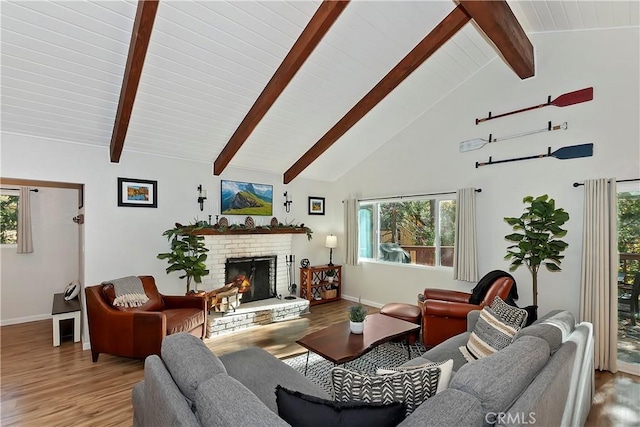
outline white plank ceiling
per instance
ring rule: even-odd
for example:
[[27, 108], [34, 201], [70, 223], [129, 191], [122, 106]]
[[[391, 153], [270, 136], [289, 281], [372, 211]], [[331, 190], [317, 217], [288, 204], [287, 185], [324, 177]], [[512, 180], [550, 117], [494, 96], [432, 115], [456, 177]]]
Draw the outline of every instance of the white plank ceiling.
[[[122, 155], [131, 151], [213, 163], [316, 10], [321, 1], [269, 2], [176, 1], [162, 0], [159, 7]], [[136, 9], [136, 1], [1, 1], [1, 131], [105, 147], [109, 147]], [[450, 1], [357, 1], [351, 2], [231, 162], [230, 166], [282, 174], [304, 153], [456, 6]], [[441, 98], [497, 56], [473, 25], [467, 25], [430, 59], [302, 173], [302, 177], [332, 181], [338, 178], [435, 104]], [[639, 26], [639, 1], [530, 1], [508, 2], [527, 33]]]

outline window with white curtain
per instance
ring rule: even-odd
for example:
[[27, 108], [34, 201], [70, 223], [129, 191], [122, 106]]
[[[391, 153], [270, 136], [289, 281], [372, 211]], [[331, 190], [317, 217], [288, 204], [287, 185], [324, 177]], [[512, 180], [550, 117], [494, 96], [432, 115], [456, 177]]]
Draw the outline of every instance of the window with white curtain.
[[388, 262], [441, 267], [452, 267], [455, 237], [455, 199], [446, 196], [442, 198], [417, 198], [397, 200], [392, 199], [380, 201], [360, 201], [359, 206], [358, 218], [359, 226], [359, 256], [361, 261]]
[[0, 244], [5, 245], [17, 245], [17, 240], [18, 217], [19, 195], [18, 191], [10, 190], [3, 190], [0, 194]]

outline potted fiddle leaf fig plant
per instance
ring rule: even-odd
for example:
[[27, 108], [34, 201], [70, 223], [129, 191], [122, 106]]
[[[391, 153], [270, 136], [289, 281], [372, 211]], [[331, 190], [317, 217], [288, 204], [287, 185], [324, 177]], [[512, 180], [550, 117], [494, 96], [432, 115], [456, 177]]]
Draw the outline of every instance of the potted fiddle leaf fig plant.
[[201, 283], [203, 277], [210, 273], [205, 263], [209, 249], [205, 247], [203, 235], [192, 234], [199, 227], [187, 227], [177, 226], [174, 229], [166, 230], [163, 234], [170, 242], [171, 248], [171, 252], [163, 253], [157, 255], [157, 259], [166, 259], [170, 265], [166, 269], [167, 274], [177, 270], [185, 273], [178, 277], [181, 279], [187, 278], [186, 290], [189, 294], [192, 280], [196, 283]]
[[359, 299], [357, 304], [349, 307], [350, 331], [355, 334], [362, 334], [364, 329], [364, 323], [367, 313], [367, 309], [361, 304]]
[[561, 208], [556, 208], [554, 199], [550, 198], [546, 194], [538, 197], [527, 196], [522, 201], [527, 205], [521, 217], [505, 217], [504, 219], [513, 229], [514, 233], [505, 236], [506, 240], [514, 244], [507, 247], [507, 253], [505, 259], [511, 261], [510, 271], [514, 271], [522, 265], [526, 265], [532, 276], [533, 302], [534, 310], [537, 309], [538, 279], [538, 270], [543, 263], [547, 270], [554, 272], [561, 270], [560, 266], [564, 256], [560, 255], [569, 245], [565, 242], [559, 239], [567, 234], [567, 230], [561, 228], [569, 219], [569, 214]]

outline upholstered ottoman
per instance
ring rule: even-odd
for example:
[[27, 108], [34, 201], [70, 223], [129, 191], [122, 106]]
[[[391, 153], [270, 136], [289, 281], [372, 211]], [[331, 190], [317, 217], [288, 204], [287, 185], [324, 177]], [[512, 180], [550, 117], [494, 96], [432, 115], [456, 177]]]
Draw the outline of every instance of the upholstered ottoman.
[[[420, 325], [421, 323], [421, 309], [417, 306], [404, 303], [389, 303], [380, 308], [380, 313], [392, 317]], [[408, 340], [409, 344], [415, 343], [419, 338], [420, 330], [408, 334]]]

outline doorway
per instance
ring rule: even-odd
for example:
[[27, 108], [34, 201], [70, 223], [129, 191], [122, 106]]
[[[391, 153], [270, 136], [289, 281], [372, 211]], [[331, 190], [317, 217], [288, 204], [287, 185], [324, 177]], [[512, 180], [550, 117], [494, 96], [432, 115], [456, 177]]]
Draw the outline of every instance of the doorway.
[[74, 223], [73, 218], [83, 211], [83, 184], [22, 179], [0, 178], [1, 188], [6, 189], [17, 189], [23, 185], [39, 191], [30, 193], [31, 219], [33, 234], [33, 253], [18, 254], [16, 247], [2, 246], [2, 271], [1, 276], [2, 312], [1, 325], [7, 325], [49, 319], [51, 315], [51, 306], [54, 293], [62, 293], [69, 282], [76, 279], [84, 281], [84, 259], [83, 252], [84, 242], [82, 226]]
[[635, 373], [640, 372], [640, 315], [639, 311], [640, 265], [640, 190], [637, 183], [626, 183], [618, 185], [618, 251], [619, 255], [618, 278], [618, 342], [617, 349], [619, 369], [626, 372]]

